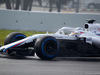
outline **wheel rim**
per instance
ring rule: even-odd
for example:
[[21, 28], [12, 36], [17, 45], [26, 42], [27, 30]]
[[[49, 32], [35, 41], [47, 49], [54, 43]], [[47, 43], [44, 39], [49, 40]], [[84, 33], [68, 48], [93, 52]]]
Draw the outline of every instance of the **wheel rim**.
[[21, 34], [15, 36], [9, 41], [14, 42], [20, 40], [26, 37], [27, 36], [25, 36]]
[[43, 42], [42, 47], [42, 51], [43, 55], [47, 56], [48, 57], [54, 57], [58, 54], [59, 50], [59, 46], [57, 41], [54, 39], [51, 38], [47, 39]]

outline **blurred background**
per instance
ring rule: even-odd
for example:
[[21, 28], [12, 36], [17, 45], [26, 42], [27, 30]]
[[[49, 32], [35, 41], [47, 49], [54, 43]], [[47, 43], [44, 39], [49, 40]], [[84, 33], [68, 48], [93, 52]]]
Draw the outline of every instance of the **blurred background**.
[[5, 9], [18, 10], [33, 11], [38, 11], [53, 12], [57, 12], [72, 13], [99, 13], [100, 11], [100, 0], [0, 0], [0, 9]]

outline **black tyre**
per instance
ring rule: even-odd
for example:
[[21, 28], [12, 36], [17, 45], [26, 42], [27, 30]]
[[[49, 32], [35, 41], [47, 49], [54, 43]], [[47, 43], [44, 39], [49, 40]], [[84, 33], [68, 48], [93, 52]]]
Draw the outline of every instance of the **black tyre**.
[[14, 42], [20, 40], [24, 38], [25, 38], [27, 37], [23, 34], [18, 32], [12, 32], [14, 33], [10, 33], [6, 38], [4, 42], [4, 45]]
[[[4, 42], [4, 45], [6, 45], [13, 42], [20, 40], [24, 38], [25, 38], [27, 37], [23, 34], [18, 32], [12, 32], [14, 33], [10, 33], [6, 38]], [[13, 56], [14, 56], [13, 52], [9, 50], [8, 53], [8, 55]], [[22, 55], [21, 54], [17, 52], [16, 54], [18, 55]], [[24, 55], [24, 54], [23, 53], [23, 55]]]
[[37, 40], [35, 44], [35, 50], [38, 57], [42, 59], [49, 60], [50, 60], [56, 57], [59, 52], [59, 44], [55, 38], [50, 36], [44, 36], [46, 37], [42, 37], [38, 39]]

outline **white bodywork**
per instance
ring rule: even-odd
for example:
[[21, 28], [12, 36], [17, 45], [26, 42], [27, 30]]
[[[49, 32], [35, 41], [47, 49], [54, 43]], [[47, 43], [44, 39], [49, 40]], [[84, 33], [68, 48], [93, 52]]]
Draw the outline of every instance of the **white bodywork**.
[[[91, 24], [85, 23], [89, 25], [89, 28], [88, 29], [84, 29], [80, 27], [74, 28], [67, 27], [63, 27], [60, 29], [54, 34], [47, 34], [49, 33], [45, 34], [36, 34], [23, 39], [16, 42], [11, 43], [7, 45], [0, 47], [0, 51], [6, 52], [8, 49], [9, 48], [15, 48], [22, 45], [26, 43], [30, 43], [31, 42], [35, 39], [37, 39], [43, 36], [52, 36], [56, 38], [56, 39], [60, 39], [73, 40], [78, 40], [76, 39], [85, 37], [86, 39], [86, 43], [90, 43], [91, 44], [97, 42], [97, 46], [100, 47], [98, 45], [100, 41], [100, 37], [98, 36], [100, 33], [100, 24], [94, 24], [96, 23]], [[67, 31], [67, 35], [66, 33]], [[95, 41], [96, 40], [98, 41]]]

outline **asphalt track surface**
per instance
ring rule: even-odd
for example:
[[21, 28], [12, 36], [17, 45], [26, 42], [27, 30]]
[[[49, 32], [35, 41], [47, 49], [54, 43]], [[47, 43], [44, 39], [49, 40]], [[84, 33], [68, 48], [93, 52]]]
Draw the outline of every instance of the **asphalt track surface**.
[[14, 58], [3, 55], [0, 55], [0, 75], [100, 75], [100, 60], [99, 56], [98, 58], [94, 57], [96, 58], [90, 57], [92, 58], [83, 57], [85, 58], [77, 57], [64, 57], [58, 58], [58, 57], [52, 60], [42, 60], [37, 57], [38, 56], [32, 57], [18, 58]]

